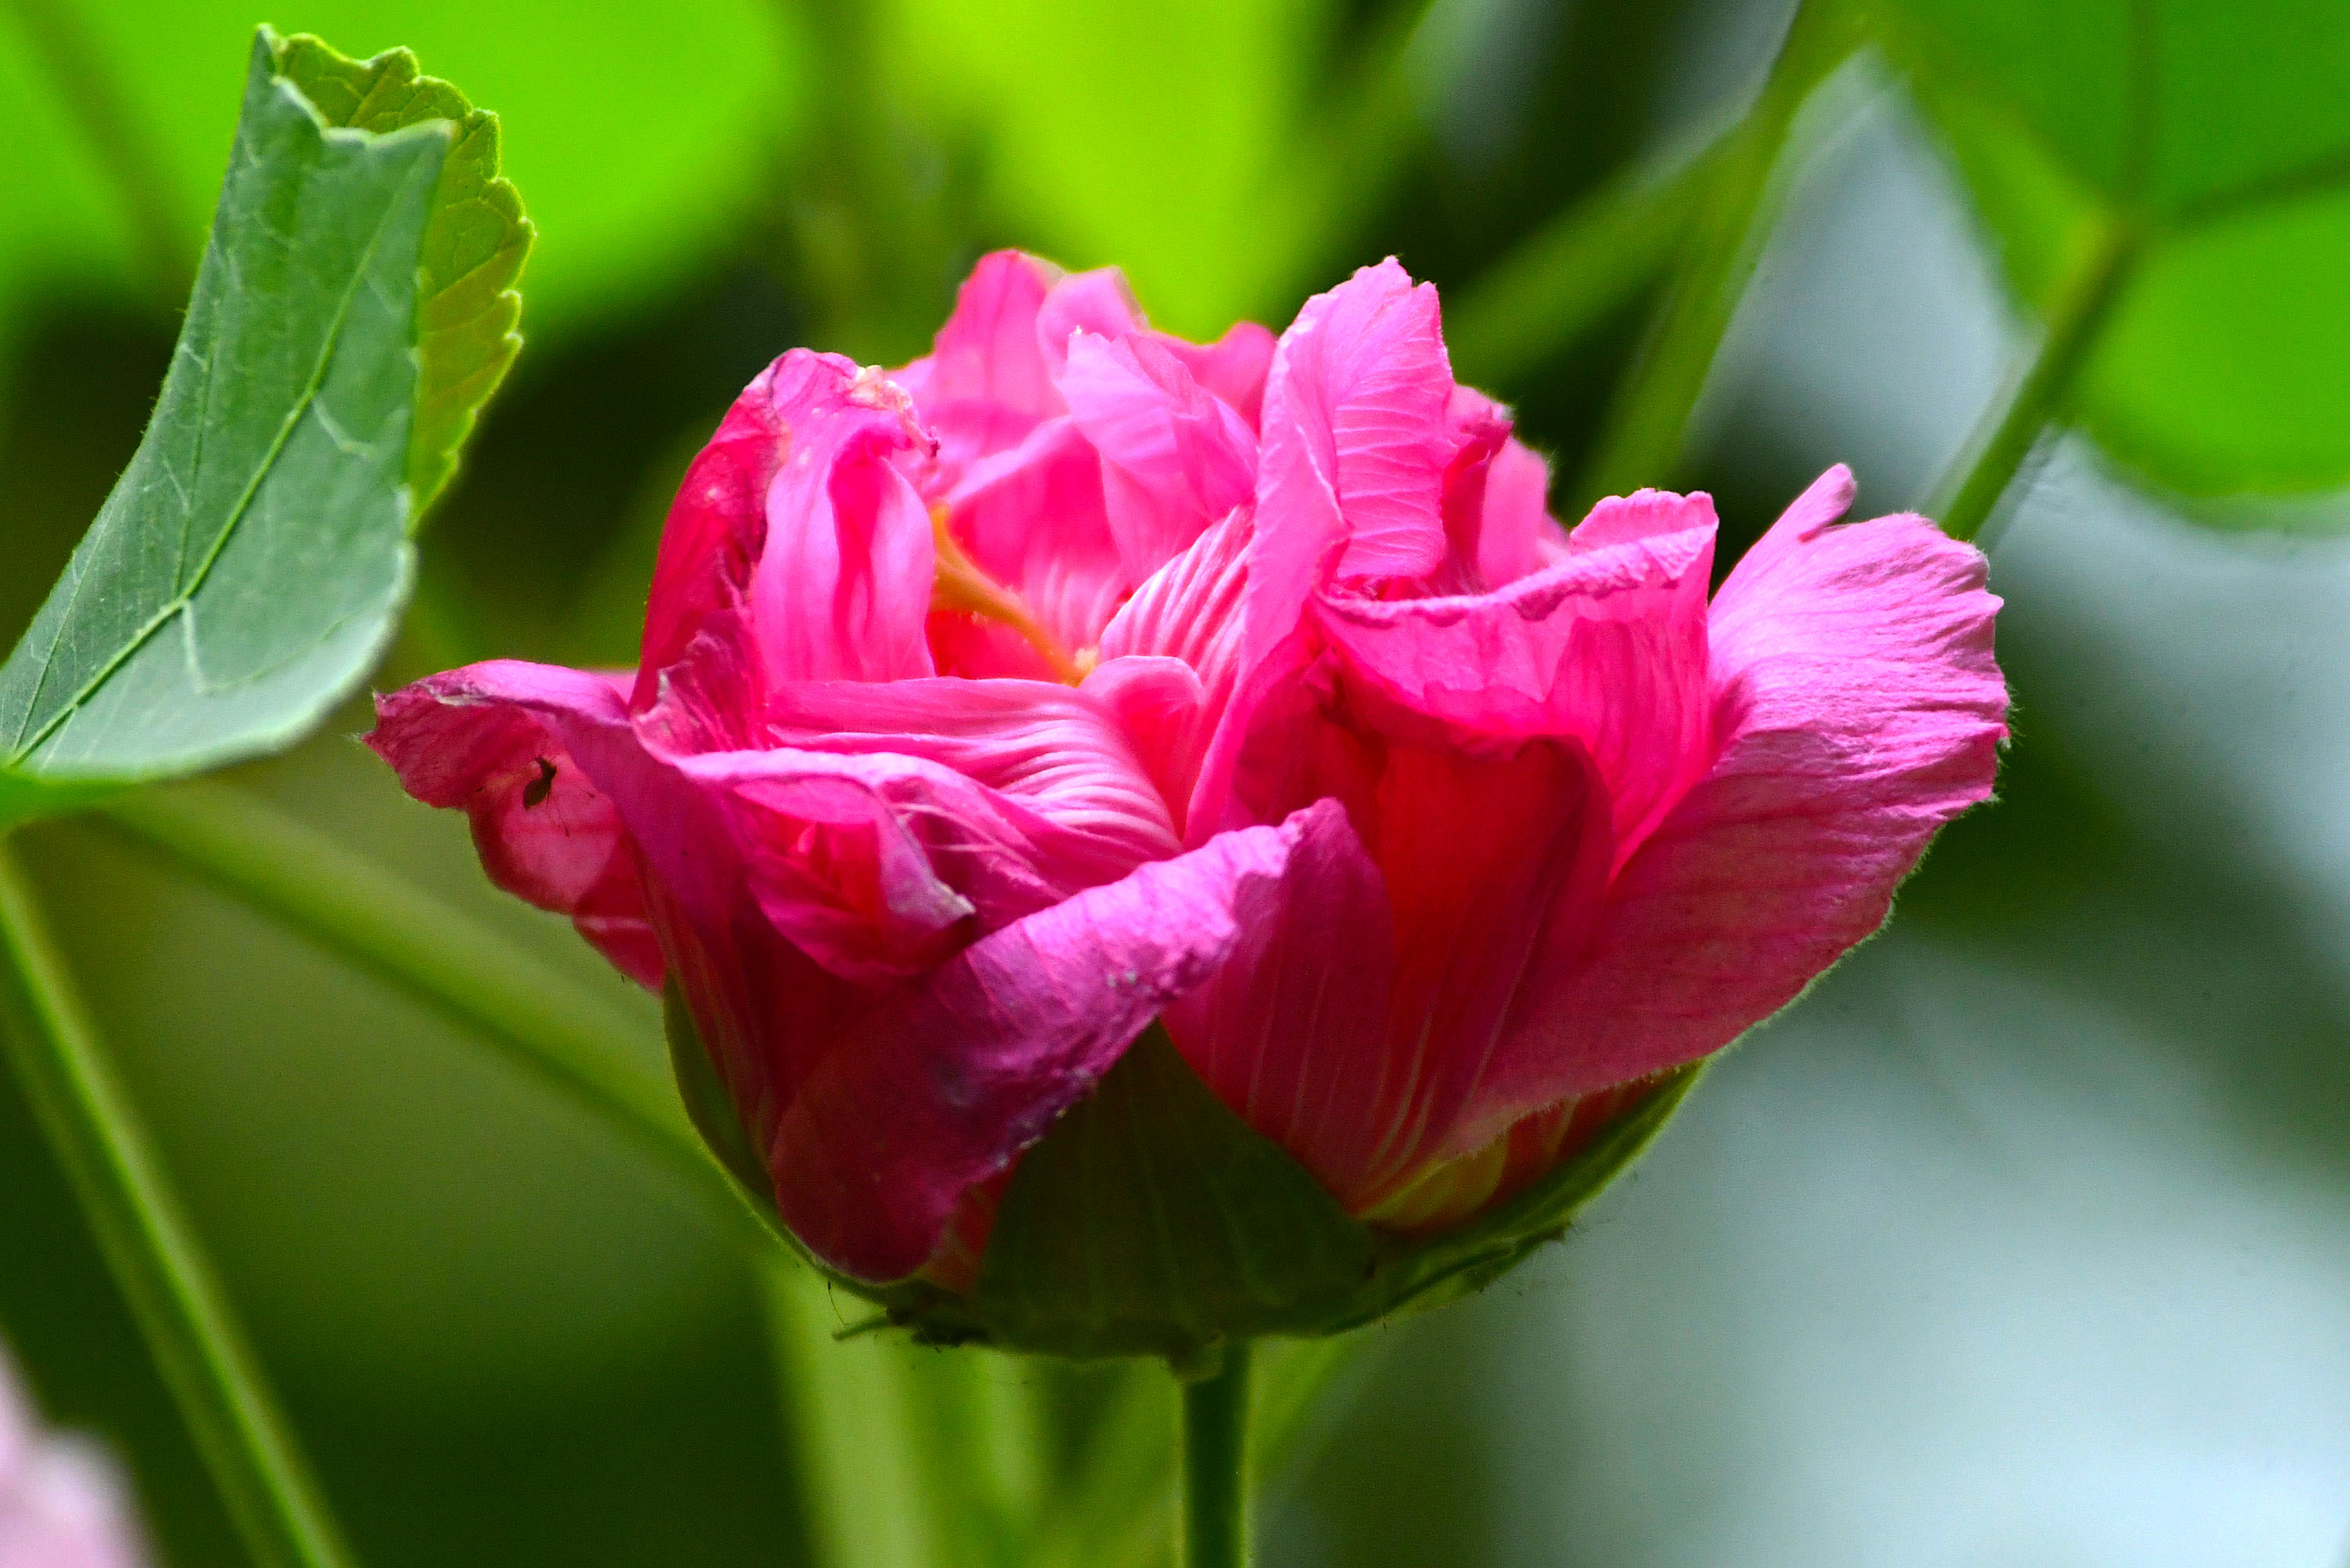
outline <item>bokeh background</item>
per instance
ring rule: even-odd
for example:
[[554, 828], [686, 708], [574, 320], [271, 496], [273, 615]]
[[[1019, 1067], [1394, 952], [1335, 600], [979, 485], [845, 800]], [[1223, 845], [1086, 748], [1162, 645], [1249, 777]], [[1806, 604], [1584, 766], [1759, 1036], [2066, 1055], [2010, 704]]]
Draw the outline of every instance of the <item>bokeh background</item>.
[[[2114, 374], [2167, 392], [2179, 463], [2078, 435], [2045, 445], [1992, 524], [2001, 651], [2018, 704], [2001, 799], [1945, 835], [1879, 937], [1730, 1055], [1644, 1164], [1561, 1246], [1472, 1303], [1366, 1333], [1266, 1479], [1263, 1559], [1281, 1567], [2338, 1568], [2350, 1558], [2350, 588], [2349, 452], [2350, 349], [2350, 202], [2314, 180], [2292, 246], [2201, 258], [2221, 331], [2154, 337]], [[1445, 290], [1460, 373], [1513, 400], [1570, 498], [1700, 231], [1574, 250], [1575, 228], [1655, 191], [1751, 111], [1790, 20], [1787, 0], [1211, 0], [1149, 7], [1082, 0], [445, 4], [426, 0], [11, 0], [0, 30], [0, 637], [20, 629], [139, 438], [226, 150], [253, 25], [316, 32], [354, 56], [400, 44], [504, 119], [507, 167], [541, 233], [524, 280], [526, 348], [429, 534], [421, 603], [380, 683], [485, 654], [627, 663], [667, 495], [732, 393], [774, 354], [803, 341], [889, 363], [919, 352], [976, 254], [1016, 243], [1076, 266], [1122, 263], [1159, 324], [1204, 337], [1243, 314], [1280, 325], [1307, 293], [1390, 251]], [[840, 1401], [836, 1354], [874, 1397], [941, 1376], [920, 1354], [825, 1344], [824, 1302], [776, 1291], [692, 1193], [425, 1010], [88, 826], [62, 822], [25, 836], [79, 979], [365, 1564], [972, 1564], [1045, 1559], [980, 1522], [915, 1531], [858, 1488], [903, 1442]], [[2001, 202], [1934, 59], [1866, 41], [1806, 99], [1773, 165], [1752, 265], [1692, 417], [1648, 477], [1714, 492], [1730, 556], [1830, 461], [1858, 470], [1865, 512], [1920, 504], [2033, 342], [2035, 257]], [[0, 1079], [0, 1327], [53, 1417], [101, 1435], [130, 1467], [164, 1560], [181, 1568], [241, 1563], [225, 1516], [15, 1087]], [[358, 707], [298, 752], [235, 780], [562, 970], [631, 1021], [659, 1072], [656, 1012], [551, 920], [491, 892], [455, 820], [415, 807], [357, 744]], [[1103, 1381], [989, 1359], [927, 1462], [1050, 1509], [1119, 1408]], [[2220, 83], [2307, 151], [2350, 150], [2350, 26], [2337, 4], [2139, 5], [2227, 63], [2283, 40], [2292, 77]], [[1985, 4], [1993, 45], [2063, 62], [2126, 3]], [[2164, 133], [2196, 167], [2238, 156], [2241, 127], [2186, 93]], [[2272, 449], [2237, 473], [2211, 467], [2210, 431]], [[1027, 1408], [1048, 1438], [1009, 1454], [1002, 1409]]]

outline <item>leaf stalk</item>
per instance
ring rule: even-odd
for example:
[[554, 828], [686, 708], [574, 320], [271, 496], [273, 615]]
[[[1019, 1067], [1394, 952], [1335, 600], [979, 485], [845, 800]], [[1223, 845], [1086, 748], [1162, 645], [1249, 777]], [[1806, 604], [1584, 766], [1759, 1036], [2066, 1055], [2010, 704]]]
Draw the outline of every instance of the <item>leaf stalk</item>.
[[148, 1137], [120, 1085], [44, 919], [34, 890], [7, 843], [0, 839], [0, 1021], [10, 1062], [246, 1546], [262, 1568], [349, 1568], [352, 1559], [249, 1349]]

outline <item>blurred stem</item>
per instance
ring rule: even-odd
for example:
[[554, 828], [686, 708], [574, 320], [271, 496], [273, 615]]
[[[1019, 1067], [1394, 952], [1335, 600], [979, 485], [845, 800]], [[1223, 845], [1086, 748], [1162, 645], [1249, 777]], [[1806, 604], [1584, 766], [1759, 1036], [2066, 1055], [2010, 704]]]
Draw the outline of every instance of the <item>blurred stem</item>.
[[[1033, 1568], [1151, 1568], [1169, 1560], [1171, 1449], [1165, 1386], [1154, 1379], [1136, 1378], [1107, 1413], [1086, 1446], [1086, 1461], [1044, 1521], [1032, 1558]], [[1369, 1342], [1360, 1334], [1313, 1339], [1269, 1342], [1256, 1348], [1253, 1370], [1252, 1462], [1257, 1478], [1275, 1474], [1291, 1459], [1324, 1393]]]
[[1253, 1558], [1249, 1513], [1251, 1499], [1248, 1447], [1251, 1351], [1246, 1342], [1232, 1342], [1223, 1347], [1221, 1365], [1210, 1375], [1182, 1383], [1183, 1568], [1247, 1568]]
[[13, 851], [0, 839], [0, 1012], [13, 1066], [216, 1484], [249, 1551], [262, 1568], [340, 1568], [352, 1561], [273, 1401], [148, 1139], [117, 1079]]
[[1031, 1500], [1024, 1469], [1038, 1443], [1025, 1389], [987, 1352], [922, 1347], [891, 1335], [836, 1339], [841, 1318], [817, 1272], [777, 1249], [761, 1272], [787, 1443], [795, 1460], [816, 1568], [1028, 1568], [1021, 1529]]
[[1798, 111], [1812, 91], [1845, 57], [1846, 31], [1820, 0], [1808, 0], [1798, 10], [1754, 107], [1710, 160], [1690, 258], [1669, 294], [1636, 369], [1612, 403], [1570, 516], [1603, 497], [1669, 483], [1681, 453], [1686, 430], [1739, 300], [1746, 289], [1783, 198], [1785, 180], [1781, 158]]
[[1662, 170], [1646, 163], [1607, 182], [1570, 206], [1496, 264], [1446, 316], [1447, 343], [1462, 380], [1481, 386], [1503, 388], [1575, 342], [1658, 275], [1701, 207], [1721, 154], [1718, 149]]
[[70, 0], [5, 0], [99, 163], [121, 199], [140, 265], [164, 309], [182, 309], [193, 285], [187, 265], [188, 237], [160, 159], [107, 70]]
[[662, 1082], [629, 1063], [642, 1043], [638, 1030], [617, 1012], [507, 941], [270, 806], [226, 785], [199, 784], [141, 791], [109, 801], [93, 819], [405, 992], [502, 1049], [511, 1061], [611, 1123], [691, 1183], [747, 1232], [758, 1231]]
[[2137, 224], [2111, 218], [2102, 224], [2051, 311], [2037, 347], [2004, 398], [1992, 405], [1972, 439], [1936, 489], [1931, 510], [1952, 538], [1972, 541], [1986, 529], [2004, 494], [2030, 456], [2047, 424], [2065, 413], [2075, 378], [2134, 268], [2142, 246]]

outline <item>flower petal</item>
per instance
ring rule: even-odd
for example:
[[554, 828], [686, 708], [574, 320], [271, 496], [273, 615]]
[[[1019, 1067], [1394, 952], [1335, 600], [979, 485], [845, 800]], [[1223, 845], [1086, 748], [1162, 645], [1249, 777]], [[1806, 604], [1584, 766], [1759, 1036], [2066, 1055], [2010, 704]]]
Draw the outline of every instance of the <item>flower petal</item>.
[[1066, 387], [1060, 387], [1073, 336], [1081, 331], [1118, 340], [1148, 331], [1146, 318], [1120, 267], [1111, 266], [1068, 275], [1054, 286], [1038, 309], [1035, 329], [1040, 355], [1057, 390], [1066, 398]]
[[1345, 654], [1350, 671], [1409, 711], [1476, 736], [1573, 738], [1588, 753], [1610, 804], [1611, 835], [1619, 858], [1626, 857], [1711, 762], [1713, 743], [1706, 605], [1715, 523], [1710, 498], [1643, 492], [1630, 499], [1604, 502], [1567, 542], [1558, 563], [1489, 594], [1384, 601], [1336, 593], [1315, 600], [1314, 621]]
[[1163, 804], [1112, 718], [1087, 697], [1055, 684], [937, 680], [881, 683], [804, 683], [779, 691], [766, 714], [764, 749], [673, 758], [675, 769], [721, 805], [754, 896], [769, 922], [831, 972], [866, 986], [888, 984], [936, 964], [968, 941], [1179, 848]]
[[644, 650], [632, 705], [643, 712], [668, 699], [677, 732], [708, 731], [710, 745], [732, 744], [731, 716], [755, 711], [760, 691], [778, 679], [881, 678], [931, 671], [922, 632], [933, 568], [928, 516], [898, 464], [919, 457], [928, 445], [902, 390], [840, 358], [795, 349], [774, 362], [743, 392], [690, 470], [669, 515], [650, 593]]
[[1237, 411], [1200, 387], [1181, 361], [1159, 342], [1140, 334], [1117, 339], [1080, 331], [1070, 339], [1059, 387], [1079, 430], [1100, 455], [1107, 516], [1131, 582], [1139, 582], [1186, 548], [1206, 526], [1248, 499], [1254, 477], [1255, 438]]
[[[1257, 709], [1233, 774], [1234, 815], [1263, 820], [1303, 802], [1328, 798], [1342, 803], [1386, 892], [1389, 983], [1380, 1031], [1360, 1035], [1318, 1071], [1345, 1073], [1347, 1121], [1311, 1153], [1296, 1151], [1352, 1211], [1367, 1210], [1451, 1152], [1454, 1127], [1480, 1099], [1522, 993], [1542, 982], [1536, 955], [1565, 911], [1596, 912], [1611, 857], [1606, 801], [1583, 749], [1572, 740], [1543, 739], [1470, 749], [1347, 681], [1327, 656], [1273, 691]], [[1368, 987], [1379, 984], [1379, 953], [1368, 950], [1347, 970]]]
[[1189, 369], [1196, 382], [1237, 411], [1253, 432], [1258, 428], [1266, 379], [1278, 340], [1270, 330], [1256, 322], [1237, 322], [1211, 345], [1198, 345], [1164, 334], [1158, 339]]
[[970, 462], [1016, 445], [1039, 422], [1062, 411], [1039, 341], [1038, 313], [1047, 294], [1062, 277], [1059, 268], [1033, 256], [1009, 250], [983, 255], [958, 291], [955, 309], [935, 337], [933, 352], [891, 374], [912, 395], [926, 424], [940, 437], [940, 491], [951, 487]]
[[[1204, 761], [1223, 726], [1237, 688], [1245, 628], [1243, 616], [1253, 527], [1249, 508], [1240, 508], [1209, 528], [1185, 553], [1170, 562], [1137, 588], [1101, 636], [1102, 670], [1133, 655], [1179, 659], [1196, 671], [1200, 684], [1199, 709], [1179, 748], [1165, 749], [1155, 772], [1190, 844], [1203, 841], [1206, 833], [1196, 833], [1203, 788], [1221, 793], [1221, 774], [1212, 784]], [[1227, 753], [1237, 745], [1237, 735], [1226, 742]]]
[[965, 1191], [1002, 1171], [1093, 1085], [1157, 1014], [1214, 971], [1242, 938], [1233, 909], [1259, 885], [1285, 876], [1301, 827], [1294, 825], [1226, 835], [1180, 858], [1146, 864], [1120, 881], [1088, 890], [991, 935], [877, 1003], [812, 1072], [775, 1127], [769, 1158], [782, 1217], [819, 1258], [854, 1278], [878, 1282], [905, 1279], [937, 1253]]
[[951, 528], [975, 565], [997, 583], [1012, 590], [1066, 654], [1093, 647], [1133, 581], [1107, 518], [1100, 461], [1072, 420], [1060, 416], [1037, 426], [1016, 448], [972, 464], [947, 501]]
[[1253, 662], [1289, 635], [1307, 594], [1330, 577], [1414, 579], [1435, 570], [1446, 550], [1440, 500], [1443, 475], [1455, 450], [1447, 414], [1453, 384], [1440, 334], [1433, 286], [1415, 286], [1392, 257], [1307, 303], [1280, 341], [1266, 383], [1256, 495], [1257, 537], [1251, 561], [1249, 658]]
[[936, 568], [929, 512], [897, 462], [928, 449], [905, 392], [842, 358], [795, 350], [778, 362], [774, 392], [793, 447], [765, 494], [766, 541], [750, 586], [750, 603], [766, 685], [810, 680], [889, 680], [931, 674], [925, 628]]
[[1213, 979], [1170, 1008], [1164, 1020], [1174, 1043], [1206, 1083], [1252, 1127], [1281, 1145], [1343, 1202], [1367, 1185], [1378, 1139], [1377, 1127], [1401, 1120], [1395, 1107], [1376, 1103], [1404, 1093], [1403, 1075], [1385, 1072], [1396, 932], [1384, 880], [1336, 802], [1326, 799], [1293, 818], [1302, 828], [1286, 876], [1248, 888], [1234, 911], [1243, 939]]
[[1579, 930], [1546, 937], [1549, 987], [1525, 999], [1471, 1132], [1495, 1132], [1517, 1113], [1706, 1055], [1772, 1013], [1886, 919], [1894, 891], [1940, 826], [1991, 794], [2008, 699], [1991, 644], [1997, 598], [1987, 592], [1981, 555], [1912, 514], [1828, 528], [1850, 497], [1850, 476], [1838, 468], [1805, 494], [1733, 571], [1713, 605], [1711, 636], [1719, 759], [1617, 875], [1587, 945]]
[[660, 987], [664, 966], [619, 811], [571, 754], [569, 731], [573, 722], [625, 734], [628, 723], [624, 694], [629, 678], [502, 659], [446, 672], [376, 700], [378, 723], [366, 741], [392, 767], [410, 794], [430, 805], [465, 809], [483, 866], [494, 884], [539, 908], [568, 916], [582, 934], [621, 971], [650, 989]]

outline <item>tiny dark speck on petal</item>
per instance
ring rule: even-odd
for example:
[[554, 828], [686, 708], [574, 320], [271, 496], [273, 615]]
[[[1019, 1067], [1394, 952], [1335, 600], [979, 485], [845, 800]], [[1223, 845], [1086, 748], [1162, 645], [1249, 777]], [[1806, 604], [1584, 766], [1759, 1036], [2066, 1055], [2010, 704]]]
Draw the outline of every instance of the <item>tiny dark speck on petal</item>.
[[536, 808], [549, 797], [557, 772], [556, 765], [544, 756], [536, 759], [539, 775], [524, 787], [523, 801], [525, 809]]

